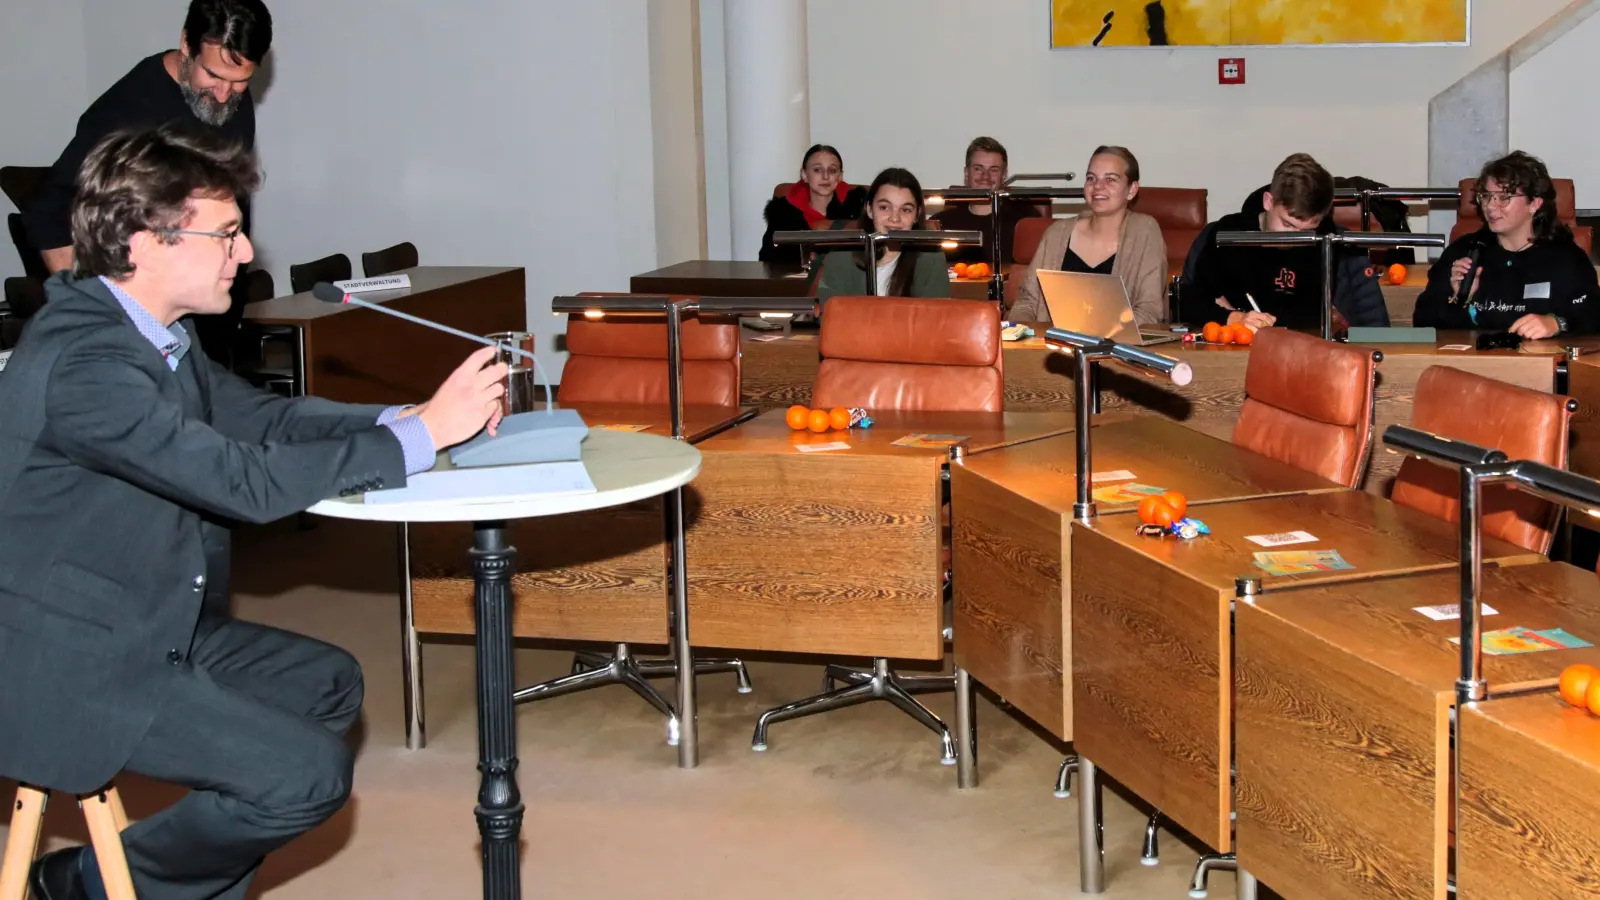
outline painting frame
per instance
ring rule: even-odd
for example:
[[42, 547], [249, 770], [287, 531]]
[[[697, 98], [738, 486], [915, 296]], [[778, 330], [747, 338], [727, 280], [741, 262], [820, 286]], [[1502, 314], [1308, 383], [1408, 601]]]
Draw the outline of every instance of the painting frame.
[[[1339, 49], [1344, 48], [1407, 48], [1430, 47], [1471, 47], [1473, 0], [1461, 0], [1462, 35], [1460, 40], [1386, 40], [1251, 42], [1231, 43], [1217, 42], [1136, 44], [1132, 43], [1105, 44], [1076, 42], [1059, 43], [1057, 17], [1066, 3], [1081, 2], [1081, 0], [1048, 0], [1049, 12], [1048, 46], [1052, 50], [1152, 50], [1237, 48], [1242, 49], [1311, 48]], [[1232, 3], [1260, 2], [1260, 0], [1228, 0]]]

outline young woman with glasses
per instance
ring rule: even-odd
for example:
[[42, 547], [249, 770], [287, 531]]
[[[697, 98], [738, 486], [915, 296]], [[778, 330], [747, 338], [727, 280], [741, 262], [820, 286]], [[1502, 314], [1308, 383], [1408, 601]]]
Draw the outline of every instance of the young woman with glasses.
[[[1486, 165], [1477, 179], [1475, 201], [1484, 227], [1453, 242], [1430, 270], [1428, 285], [1418, 299], [1413, 324], [1422, 327], [1510, 332], [1529, 340], [1547, 339], [1563, 334], [1586, 334], [1596, 331], [1595, 305], [1600, 303], [1600, 283], [1587, 253], [1575, 243], [1571, 230], [1558, 220], [1556, 191], [1544, 162], [1519, 150]], [[1464, 297], [1462, 287], [1470, 269], [1477, 271]]]

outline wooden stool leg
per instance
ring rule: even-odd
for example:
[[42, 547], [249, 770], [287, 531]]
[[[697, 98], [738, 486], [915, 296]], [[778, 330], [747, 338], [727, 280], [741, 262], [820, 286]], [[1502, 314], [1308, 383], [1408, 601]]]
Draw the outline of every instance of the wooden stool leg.
[[0, 859], [0, 900], [26, 900], [28, 892], [28, 875], [35, 855], [42, 826], [42, 820], [48, 797], [47, 792], [19, 784], [16, 797], [3, 859]]
[[120, 834], [119, 818], [126, 823], [120, 800], [113, 787], [99, 793], [80, 798], [80, 805], [83, 811], [108, 900], [136, 900]]
[[128, 825], [127, 816], [119, 794], [113, 785], [107, 788], [104, 793], [107, 802], [111, 810], [116, 827], [118, 832], [125, 831]]

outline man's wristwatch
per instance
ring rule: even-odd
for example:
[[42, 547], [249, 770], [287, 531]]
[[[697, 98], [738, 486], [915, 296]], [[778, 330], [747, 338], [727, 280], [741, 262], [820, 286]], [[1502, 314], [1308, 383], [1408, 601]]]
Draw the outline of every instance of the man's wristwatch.
[[1550, 317], [1555, 321], [1557, 328], [1557, 334], [1564, 333], [1568, 330], [1568, 322], [1561, 316], [1552, 314]]

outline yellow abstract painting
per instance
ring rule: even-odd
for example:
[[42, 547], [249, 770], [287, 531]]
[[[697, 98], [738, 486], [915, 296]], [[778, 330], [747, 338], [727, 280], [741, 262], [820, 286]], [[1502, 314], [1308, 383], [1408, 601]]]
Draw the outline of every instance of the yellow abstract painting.
[[1468, 37], [1468, 0], [1052, 0], [1052, 46], [1057, 48], [1096, 46], [1166, 46], [1336, 44], [1367, 43], [1464, 43]]

